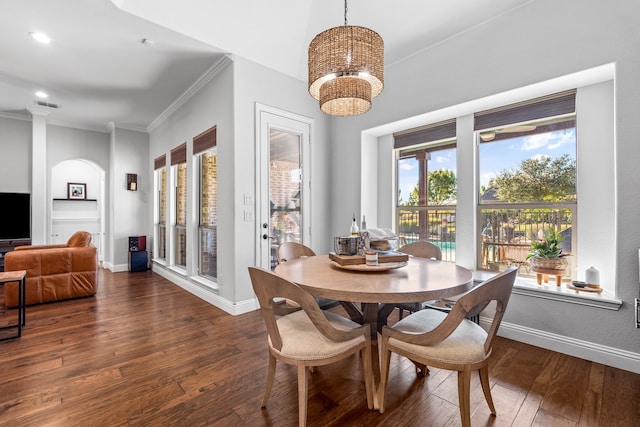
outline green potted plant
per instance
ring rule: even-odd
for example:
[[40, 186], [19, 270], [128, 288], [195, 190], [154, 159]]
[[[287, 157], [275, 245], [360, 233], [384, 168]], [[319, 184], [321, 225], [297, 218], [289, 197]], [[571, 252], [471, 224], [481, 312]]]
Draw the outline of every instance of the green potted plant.
[[530, 262], [533, 270], [539, 269], [546, 270], [566, 270], [568, 263], [563, 254], [560, 246], [563, 236], [552, 227], [546, 234], [542, 240], [533, 240], [527, 258]]

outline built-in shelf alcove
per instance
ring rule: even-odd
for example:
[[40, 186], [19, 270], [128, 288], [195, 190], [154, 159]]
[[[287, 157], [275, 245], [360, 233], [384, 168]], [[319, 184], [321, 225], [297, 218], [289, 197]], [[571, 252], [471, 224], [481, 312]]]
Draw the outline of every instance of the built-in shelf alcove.
[[[100, 166], [93, 162], [82, 159], [64, 160], [53, 166], [50, 193], [51, 199], [49, 243], [56, 244], [65, 243], [73, 233], [80, 230], [89, 232], [92, 236], [92, 242], [98, 249], [99, 260], [103, 260], [103, 253], [105, 221], [105, 172]], [[84, 185], [86, 198], [68, 198], [68, 183], [80, 183]]]

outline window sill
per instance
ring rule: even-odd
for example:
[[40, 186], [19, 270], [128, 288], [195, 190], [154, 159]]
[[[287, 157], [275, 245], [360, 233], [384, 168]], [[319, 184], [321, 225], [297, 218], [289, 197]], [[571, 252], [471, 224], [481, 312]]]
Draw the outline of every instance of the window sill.
[[168, 269], [175, 273], [176, 273], [182, 276], [187, 277], [187, 274], [186, 269], [173, 265], [174, 266], [169, 266]]
[[219, 289], [218, 283], [214, 281], [205, 278], [201, 276], [191, 276], [190, 279], [191, 281], [207, 288], [212, 289], [218, 291]]
[[[592, 307], [618, 311], [623, 302], [605, 290], [600, 294], [575, 291], [567, 288], [565, 283], [559, 287], [552, 283], [538, 285], [533, 279], [517, 278], [512, 293], [531, 297], [547, 299], [574, 304], [590, 306]], [[482, 281], [492, 277], [496, 273], [484, 271], [474, 271], [473, 276], [475, 281]]]

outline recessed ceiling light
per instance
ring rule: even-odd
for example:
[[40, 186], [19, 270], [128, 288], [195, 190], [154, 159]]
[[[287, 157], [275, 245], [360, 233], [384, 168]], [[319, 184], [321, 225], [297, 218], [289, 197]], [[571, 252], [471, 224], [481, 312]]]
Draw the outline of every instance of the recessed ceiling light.
[[38, 32], [29, 32], [29, 34], [32, 38], [41, 43], [48, 44], [49, 44], [51, 40], [46, 34]]
[[143, 45], [145, 45], [147, 47], [152, 47], [150, 46], [154, 43], [153, 40], [147, 38], [143, 38], [141, 41]]
[[35, 94], [38, 98], [48, 98], [48, 94], [46, 92], [42, 91], [36, 91]]

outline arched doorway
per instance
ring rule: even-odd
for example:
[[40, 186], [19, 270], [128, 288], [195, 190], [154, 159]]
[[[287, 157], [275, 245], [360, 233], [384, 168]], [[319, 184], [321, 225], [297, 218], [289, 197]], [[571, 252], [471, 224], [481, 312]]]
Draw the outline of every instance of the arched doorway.
[[[92, 241], [98, 250], [99, 261], [102, 262], [104, 258], [105, 216], [105, 171], [96, 163], [83, 159], [71, 159], [60, 162], [52, 167], [50, 185], [51, 202], [50, 215], [49, 242], [53, 244], [64, 243], [75, 232], [81, 230], [87, 231], [92, 234]], [[68, 193], [70, 184], [78, 184], [83, 185], [85, 189], [84, 198], [76, 198], [70, 199]]]

